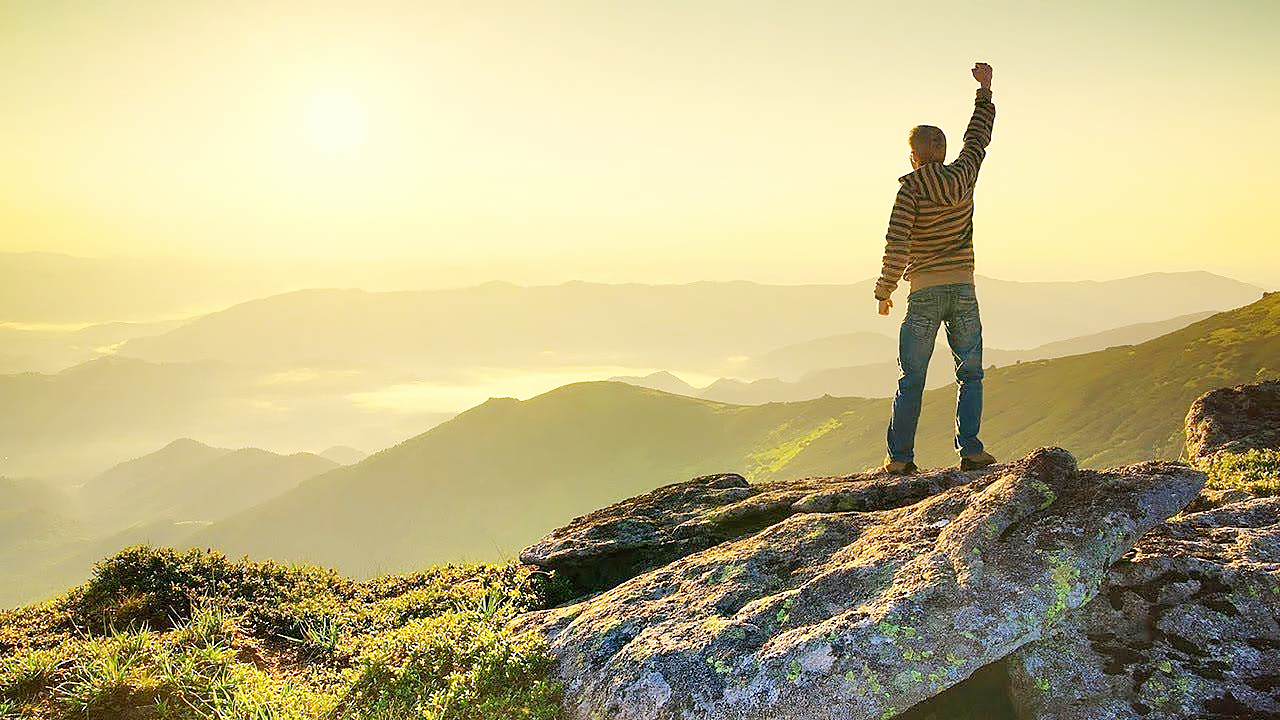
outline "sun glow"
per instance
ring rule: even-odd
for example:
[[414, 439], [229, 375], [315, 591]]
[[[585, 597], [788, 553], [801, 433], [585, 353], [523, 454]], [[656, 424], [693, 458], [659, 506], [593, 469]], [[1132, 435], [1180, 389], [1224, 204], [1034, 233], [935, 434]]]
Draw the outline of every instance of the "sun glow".
[[329, 150], [343, 150], [355, 148], [363, 144], [366, 130], [366, 120], [364, 110], [354, 97], [347, 93], [335, 91], [327, 91], [316, 94], [312, 99], [308, 109], [307, 119], [310, 138], [319, 146]]

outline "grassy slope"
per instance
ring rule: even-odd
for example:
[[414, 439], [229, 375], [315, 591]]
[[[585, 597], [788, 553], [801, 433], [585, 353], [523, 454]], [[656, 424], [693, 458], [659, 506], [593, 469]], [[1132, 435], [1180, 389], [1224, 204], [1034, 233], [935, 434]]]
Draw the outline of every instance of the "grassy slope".
[[[1160, 321], [1135, 324], [1080, 337], [1048, 343], [1025, 351], [1007, 351], [1012, 355], [1026, 355], [1015, 359], [1022, 361], [1060, 357], [1092, 352], [1114, 346], [1141, 343], [1182, 329], [1194, 323], [1212, 316], [1213, 312], [1205, 311], [1175, 317]], [[1007, 363], [996, 362], [997, 366]]]
[[[772, 401], [790, 401], [808, 399], [827, 394], [845, 396], [892, 397], [899, 372], [896, 359], [897, 341], [884, 338], [888, 345], [871, 340], [866, 348], [853, 349], [853, 344], [867, 341], [868, 332], [828, 338], [809, 344], [816, 350], [798, 358], [791, 366], [798, 378], [788, 383], [770, 379], [747, 382], [721, 380], [702, 392], [673, 391], [723, 402], [754, 404]], [[1202, 312], [1157, 322], [1130, 325], [1094, 334], [1051, 343], [1027, 350], [1005, 350], [988, 347], [984, 348], [984, 365], [1002, 367], [1016, 363], [1088, 353], [1119, 345], [1140, 343], [1180, 329], [1215, 313]], [[954, 361], [945, 342], [945, 332], [939, 331], [939, 341], [931, 360], [927, 385], [931, 390], [954, 382]], [[651, 383], [636, 383], [655, 388]], [[850, 361], [862, 355], [862, 361]], [[792, 347], [806, 349], [805, 345]]]
[[[743, 369], [745, 375], [765, 378], [792, 375], [792, 380], [808, 373], [830, 369], [844, 369], [881, 362], [895, 363], [897, 348], [897, 326], [886, 325], [877, 332], [860, 332], [822, 338], [781, 348], [749, 360]], [[1086, 335], [1055, 341], [1024, 350], [985, 348], [986, 363], [1001, 366], [1016, 362], [1061, 357], [1095, 351], [1118, 345], [1139, 343], [1176, 331], [1216, 313], [1212, 311], [1202, 311], [1157, 321], [1126, 325]], [[945, 348], [945, 337], [939, 333], [939, 348]]]
[[351, 466], [333, 470], [272, 501], [213, 526], [196, 536], [193, 542], [237, 553], [315, 560], [355, 573], [396, 570], [448, 559], [495, 559], [515, 550], [572, 517], [664, 484], [711, 472], [738, 471], [760, 480], [773, 476], [799, 448], [801, 439], [822, 431], [833, 415], [871, 403], [860, 399], [830, 399], [752, 407], [724, 405], [616, 383], [573, 384], [524, 402], [494, 399], [430, 431]]
[[[1212, 316], [1183, 329], [1138, 345], [1113, 348], [1083, 355], [1027, 363], [989, 371], [984, 384], [985, 406], [982, 436], [990, 449], [1001, 458], [1019, 457], [1038, 446], [1052, 444], [1070, 449], [1083, 464], [1102, 467], [1158, 458], [1175, 459], [1181, 455], [1183, 419], [1192, 400], [1208, 390], [1280, 375], [1280, 294], [1272, 294], [1248, 306]], [[843, 418], [845, 426], [813, 445], [789, 468], [794, 474], [821, 474], [839, 463], [873, 463], [881, 454], [885, 416], [853, 414]], [[917, 452], [924, 465], [952, 464], [951, 444], [955, 386], [927, 392], [917, 439]], [[874, 410], [887, 413], [887, 403]]]
[[[1060, 444], [1073, 449], [1084, 463], [1101, 466], [1158, 458], [1174, 459], [1182, 455], [1184, 416], [1193, 399], [1210, 390], [1280, 375], [1280, 294], [1274, 294], [1249, 306], [1217, 315], [1170, 334], [1136, 346], [1115, 349], [1059, 360], [1057, 366], [1044, 361], [1011, 368], [992, 393], [993, 406], [1009, 408], [995, 415], [990, 426], [997, 436], [1019, 449], [1033, 447], [1047, 437], [1060, 437]], [[1017, 407], [1017, 415], [1006, 415]]]

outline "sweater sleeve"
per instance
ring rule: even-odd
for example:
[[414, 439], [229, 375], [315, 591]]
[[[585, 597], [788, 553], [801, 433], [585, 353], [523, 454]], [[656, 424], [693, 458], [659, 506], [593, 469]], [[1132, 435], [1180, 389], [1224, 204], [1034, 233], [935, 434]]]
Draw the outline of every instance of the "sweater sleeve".
[[914, 226], [916, 211], [916, 200], [903, 184], [899, 188], [892, 211], [886, 236], [886, 244], [881, 273], [874, 291], [875, 298], [882, 301], [888, 299], [896, 288], [904, 272], [910, 258], [911, 233]]
[[991, 139], [995, 115], [995, 107], [991, 99], [991, 90], [979, 87], [976, 94], [974, 111], [963, 137], [963, 146], [958, 157], [948, 168], [959, 183], [966, 188], [975, 184], [981, 164], [985, 156], [985, 150]]

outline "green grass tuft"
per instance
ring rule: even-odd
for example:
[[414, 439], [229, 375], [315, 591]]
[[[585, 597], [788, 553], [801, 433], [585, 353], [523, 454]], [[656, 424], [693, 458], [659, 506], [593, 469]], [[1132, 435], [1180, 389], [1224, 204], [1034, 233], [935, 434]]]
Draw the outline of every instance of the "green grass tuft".
[[1242, 453], [1220, 453], [1205, 462], [1200, 463], [1200, 469], [1206, 473], [1209, 486], [1222, 489], [1238, 489], [1258, 495], [1271, 495], [1280, 494], [1280, 451], [1267, 449], [1251, 449]]

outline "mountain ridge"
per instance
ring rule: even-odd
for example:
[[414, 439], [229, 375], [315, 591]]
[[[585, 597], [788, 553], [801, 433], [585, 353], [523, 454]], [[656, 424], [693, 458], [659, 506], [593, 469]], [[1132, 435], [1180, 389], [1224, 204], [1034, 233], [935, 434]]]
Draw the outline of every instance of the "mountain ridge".
[[[721, 378], [704, 387], [694, 387], [674, 376], [618, 377], [612, 379], [658, 389], [736, 404], [751, 404], [805, 400], [823, 395], [871, 397], [890, 397], [895, 393], [899, 374], [896, 358], [896, 340], [889, 345], [880, 343], [879, 351], [889, 357], [878, 362], [848, 366], [820, 366], [822, 355], [806, 357], [803, 362], [816, 366], [790, 381], [774, 378], [748, 380]], [[1160, 321], [1120, 327], [1090, 335], [1058, 341], [1026, 350], [1012, 350], [984, 347], [984, 367], [1002, 367], [1035, 360], [1063, 357], [1144, 342], [1211, 316], [1213, 312], [1199, 312]], [[934, 389], [954, 383], [954, 365], [944, 337], [941, 332], [929, 366], [927, 389]], [[805, 343], [780, 350], [802, 352], [810, 348], [841, 348], [862, 338], [863, 332], [820, 339], [813, 344]], [[686, 390], [674, 383], [684, 384]]]
[[[333, 361], [385, 364], [407, 363], [415, 368], [448, 367], [458, 364], [538, 367], [557, 363], [556, 354], [616, 365], [619, 356], [635, 367], [710, 367], [724, 364], [730, 356], [761, 354], [791, 343], [862, 330], [888, 331], [890, 322], [871, 311], [851, 314], [847, 309], [870, 295], [871, 279], [844, 285], [785, 286], [742, 283], [663, 285], [585, 283], [507, 288], [497, 298], [479, 286], [459, 289], [381, 292], [338, 290], [302, 290], [239, 303], [158, 335], [127, 339], [116, 352], [153, 361], [178, 361], [200, 357], [256, 365], [296, 363], [323, 358]], [[1152, 274], [1085, 285], [1078, 283], [1019, 283], [978, 277], [989, 344], [1024, 348], [1121, 326], [1206, 310], [1224, 310], [1259, 297], [1261, 288], [1208, 273]], [[417, 329], [411, 337], [399, 331], [405, 326]]]

